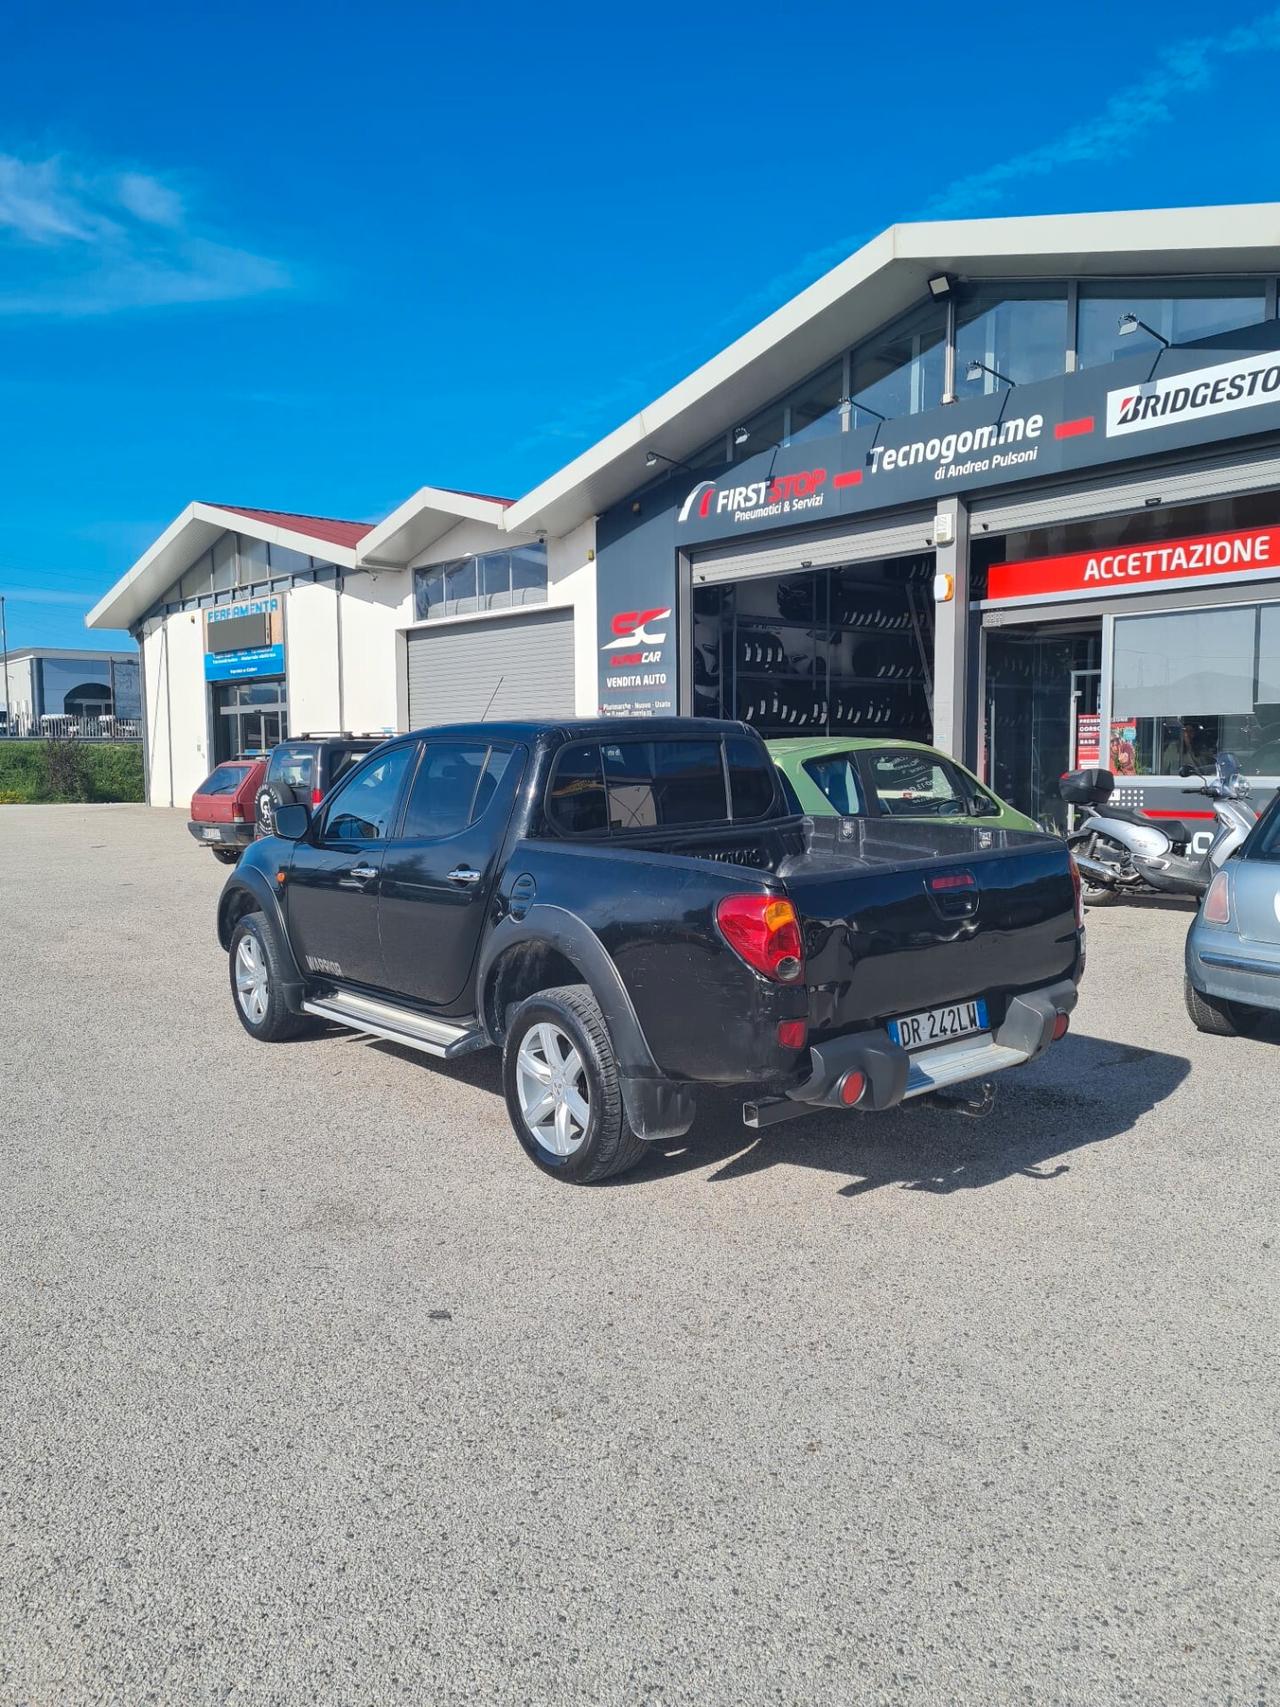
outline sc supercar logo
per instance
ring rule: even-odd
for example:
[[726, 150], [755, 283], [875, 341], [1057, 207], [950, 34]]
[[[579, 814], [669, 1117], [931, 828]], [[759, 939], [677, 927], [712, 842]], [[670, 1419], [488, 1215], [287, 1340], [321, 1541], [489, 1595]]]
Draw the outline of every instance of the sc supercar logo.
[[602, 651], [614, 653], [609, 666], [616, 667], [654, 660], [660, 655], [653, 652], [647, 659], [641, 651], [623, 651], [629, 648], [662, 647], [668, 635], [665, 629], [660, 632], [649, 630], [649, 622], [664, 622], [671, 614], [671, 608], [654, 607], [643, 611], [628, 611], [615, 614], [610, 623], [614, 637], [601, 647]]

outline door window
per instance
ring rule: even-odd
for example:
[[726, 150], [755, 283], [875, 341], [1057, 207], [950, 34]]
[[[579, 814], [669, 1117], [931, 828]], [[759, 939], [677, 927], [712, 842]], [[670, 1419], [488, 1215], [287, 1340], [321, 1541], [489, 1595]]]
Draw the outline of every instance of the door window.
[[333, 798], [327, 811], [323, 835], [325, 840], [374, 841], [386, 839], [394, 823], [401, 786], [415, 748], [407, 745], [394, 748], [352, 774]]
[[928, 753], [908, 751], [872, 753], [866, 761], [874, 796], [881, 812], [888, 815], [913, 816], [942, 816], [967, 814], [970, 791], [952, 768]]
[[[428, 742], [413, 783], [401, 834], [404, 839], [436, 839], [456, 834], [472, 821], [482, 779], [488, 774], [486, 761], [490, 751], [485, 743]], [[506, 752], [493, 755], [504, 765], [509, 756]], [[486, 800], [492, 795], [492, 785], [486, 792]]]

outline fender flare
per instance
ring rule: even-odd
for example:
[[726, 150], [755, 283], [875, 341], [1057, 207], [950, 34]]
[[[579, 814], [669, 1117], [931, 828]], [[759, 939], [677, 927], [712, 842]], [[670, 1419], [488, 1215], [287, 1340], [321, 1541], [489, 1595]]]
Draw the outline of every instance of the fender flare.
[[556, 950], [579, 966], [603, 1012], [618, 1058], [620, 1069], [626, 1078], [663, 1078], [652, 1055], [628, 992], [613, 960], [591, 928], [575, 914], [552, 904], [535, 903], [521, 920], [508, 915], [493, 929], [483, 950], [476, 977], [477, 1013], [488, 1034], [487, 1009], [488, 987], [496, 964], [507, 951], [530, 943]]
[[235, 895], [248, 894], [269, 922], [275, 933], [277, 946], [288, 973], [283, 995], [291, 1009], [299, 1011], [305, 992], [305, 982], [294, 955], [277, 894], [268, 879], [253, 866], [241, 866], [229, 877], [219, 898], [217, 917], [217, 935], [220, 946], [225, 950], [229, 949], [233, 926], [229, 924], [230, 902]]

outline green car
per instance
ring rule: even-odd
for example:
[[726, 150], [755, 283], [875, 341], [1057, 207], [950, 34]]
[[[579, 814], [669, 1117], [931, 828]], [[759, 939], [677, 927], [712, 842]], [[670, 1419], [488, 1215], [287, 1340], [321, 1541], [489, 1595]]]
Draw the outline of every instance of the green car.
[[784, 780], [784, 788], [793, 809], [814, 816], [826, 815], [943, 818], [965, 824], [1029, 831], [1042, 828], [1031, 819], [1003, 802], [954, 759], [928, 746], [904, 740], [832, 738], [782, 738], [765, 742]]

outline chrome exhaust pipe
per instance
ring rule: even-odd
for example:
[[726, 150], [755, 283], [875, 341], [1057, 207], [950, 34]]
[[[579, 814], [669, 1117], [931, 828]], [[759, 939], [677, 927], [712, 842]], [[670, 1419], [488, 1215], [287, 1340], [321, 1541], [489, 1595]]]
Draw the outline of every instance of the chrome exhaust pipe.
[[1114, 868], [1085, 856], [1074, 855], [1077, 867], [1082, 875], [1109, 886], [1115, 885], [1119, 879]]

